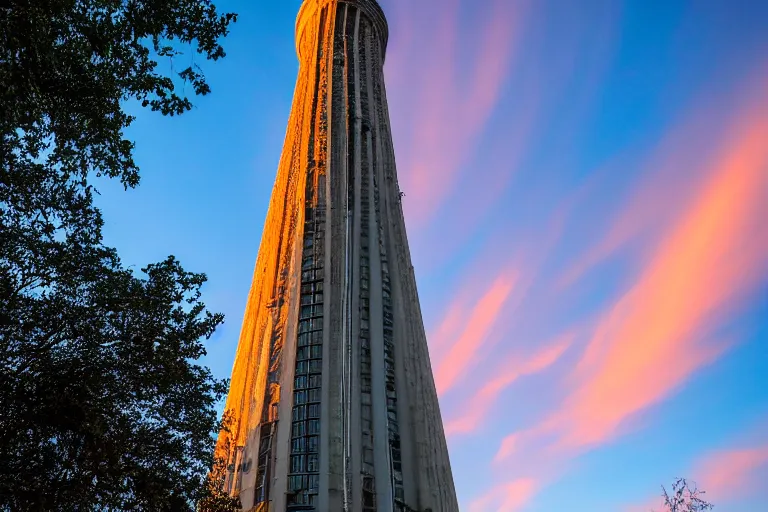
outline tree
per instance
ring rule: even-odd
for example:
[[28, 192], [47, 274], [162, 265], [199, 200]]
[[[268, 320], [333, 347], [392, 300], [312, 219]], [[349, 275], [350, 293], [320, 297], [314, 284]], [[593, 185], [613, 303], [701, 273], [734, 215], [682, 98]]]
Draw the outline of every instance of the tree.
[[[209, 0], [8, 0], [0, 8], [0, 336], [0, 510], [193, 510], [194, 504], [216, 492], [207, 476], [212, 463], [213, 436], [221, 426], [214, 408], [228, 387], [197, 362], [205, 353], [204, 344], [224, 318], [207, 310], [200, 297], [206, 275], [187, 272], [174, 257], [147, 266], [138, 274], [122, 264], [115, 249], [102, 244], [102, 216], [94, 204], [94, 177], [118, 178], [126, 188], [138, 185], [140, 172], [132, 157], [134, 144], [123, 135], [134, 118], [125, 111], [126, 102], [134, 101], [164, 115], [181, 115], [193, 106], [185, 91], [201, 96], [211, 92], [195, 55], [214, 61], [226, 55], [220, 43], [237, 15], [219, 13]], [[171, 71], [161, 73], [161, 59]]]
[[703, 498], [705, 492], [698, 489], [695, 483], [690, 483], [686, 480], [682, 478], [677, 478], [672, 486], [671, 492], [668, 492], [666, 488], [662, 486], [665, 510], [665, 512], [703, 512], [714, 509], [714, 505], [705, 501]]

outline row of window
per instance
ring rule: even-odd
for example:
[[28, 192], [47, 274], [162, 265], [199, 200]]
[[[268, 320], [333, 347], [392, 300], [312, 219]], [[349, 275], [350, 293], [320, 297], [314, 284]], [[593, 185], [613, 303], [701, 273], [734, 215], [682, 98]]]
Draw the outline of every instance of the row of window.
[[307, 374], [320, 374], [322, 371], [322, 359], [313, 359], [315, 360], [302, 361], [296, 362], [296, 375]]
[[320, 419], [311, 419], [309, 420], [293, 422], [292, 425], [292, 437], [294, 438], [303, 437], [309, 435], [320, 435]]
[[[370, 325], [369, 326], [370, 312], [370, 243], [369, 234], [370, 212], [370, 189], [368, 175], [361, 181], [361, 245], [360, 268], [361, 283], [360, 290], [360, 329], [359, 333], [360, 345], [361, 422], [362, 494], [362, 512], [376, 512], [376, 502], [375, 493], [372, 406]], [[369, 138], [364, 136], [362, 142], [363, 169], [376, 168], [368, 160], [369, 153], [375, 155], [375, 151], [371, 152], [369, 146]], [[369, 113], [367, 88], [361, 90], [361, 99], [364, 115]], [[366, 74], [365, 52], [361, 52], [361, 73]], [[366, 115], [362, 123], [370, 125], [370, 121]], [[366, 77], [362, 75], [361, 80], [365, 83]]]
[[395, 380], [394, 335], [393, 329], [394, 325], [391, 295], [391, 283], [389, 273], [388, 261], [383, 241], [383, 226], [380, 225], [379, 247], [381, 258], [383, 304], [383, 329], [387, 402], [387, 426], [389, 442], [390, 459], [393, 478], [395, 501], [402, 501], [404, 497], [402, 470], [402, 459], [397, 410], [397, 402]]
[[321, 375], [297, 375], [294, 380], [294, 390], [308, 389], [313, 388], [319, 388], [321, 385]]
[[[307, 177], [307, 205], [305, 216], [299, 322], [294, 377], [291, 434], [291, 453], [289, 466], [287, 511], [314, 510], [319, 486], [319, 448], [322, 372], [323, 315], [324, 301], [323, 289], [324, 269], [323, 243], [324, 233], [324, 214], [312, 207], [311, 197], [319, 192], [314, 185], [314, 175], [317, 171], [313, 168]], [[325, 140], [321, 139], [320, 144], [326, 144]]]
[[302, 281], [306, 281], [319, 280], [324, 279], [324, 268], [313, 268], [315, 269], [305, 270], [302, 271]]
[[314, 331], [312, 332], [308, 332], [302, 333], [298, 335], [298, 347], [304, 347], [310, 345], [322, 345], [323, 341], [323, 335], [322, 331]]
[[299, 321], [299, 334], [312, 332], [315, 331], [322, 331], [323, 327], [323, 319], [321, 316], [320, 318], [306, 319]]
[[311, 454], [292, 455], [290, 458], [290, 472], [295, 474], [302, 473], [315, 473], [319, 472], [319, 455], [315, 453]]
[[322, 301], [323, 287], [324, 284], [322, 280], [317, 281], [309, 282], [301, 284], [301, 293], [302, 297], [307, 296], [311, 296], [314, 294], [319, 297], [320, 301]]
[[319, 489], [319, 475], [295, 475], [288, 478], [288, 489], [289, 493], [298, 491], [307, 490], [307, 491], [317, 493]]
[[302, 292], [301, 297], [301, 304], [304, 305], [312, 305], [310, 304], [319, 305], [323, 305], [323, 291], [318, 292], [310, 292], [306, 293]]
[[313, 359], [322, 359], [322, 344], [316, 344], [314, 345], [297, 347], [296, 360], [299, 361], [303, 361]]
[[293, 401], [294, 407], [310, 403], [319, 403], [321, 400], [321, 392], [320, 388], [313, 388], [307, 389], [295, 390], [293, 394]]
[[318, 434], [313, 436], [301, 437], [292, 439], [291, 446], [291, 454], [312, 453], [317, 453], [319, 450], [319, 438]]
[[[362, 512], [376, 512], [376, 503], [374, 469], [373, 431], [371, 397], [372, 390], [371, 381], [370, 315], [370, 239], [369, 235], [370, 215], [370, 189], [368, 176], [364, 176], [361, 183], [361, 244], [360, 267], [361, 284], [360, 289], [360, 329], [359, 333], [360, 347], [361, 420], [362, 476]], [[362, 136], [362, 170], [375, 169], [374, 163], [368, 161], [368, 154], [375, 155], [375, 151], [371, 151], [369, 136]], [[361, 88], [361, 101], [364, 113], [363, 126], [370, 129], [369, 101], [367, 88]], [[362, 84], [367, 82], [366, 52], [361, 52], [360, 70]], [[364, 31], [369, 28], [365, 25], [360, 32], [360, 38], [364, 37]]]

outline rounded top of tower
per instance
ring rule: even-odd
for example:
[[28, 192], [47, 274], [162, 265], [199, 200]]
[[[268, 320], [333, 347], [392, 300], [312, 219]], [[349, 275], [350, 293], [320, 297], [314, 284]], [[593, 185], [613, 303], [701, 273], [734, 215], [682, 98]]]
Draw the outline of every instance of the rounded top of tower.
[[316, 18], [323, 7], [330, 6], [334, 4], [348, 4], [354, 6], [364, 13], [377, 30], [382, 46], [382, 53], [385, 53], [388, 40], [388, 24], [384, 13], [380, 6], [376, 0], [303, 0], [296, 22], [296, 41], [297, 51], [300, 61], [303, 60], [302, 49], [304, 46], [304, 36], [307, 26]]

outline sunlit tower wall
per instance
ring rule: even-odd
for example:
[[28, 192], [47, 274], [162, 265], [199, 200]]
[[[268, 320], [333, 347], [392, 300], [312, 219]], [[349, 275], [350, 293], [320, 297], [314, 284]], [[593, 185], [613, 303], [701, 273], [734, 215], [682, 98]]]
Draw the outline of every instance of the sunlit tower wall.
[[228, 461], [225, 483], [230, 494], [240, 496], [244, 510], [262, 511], [373, 512], [458, 512], [458, 506], [406, 235], [382, 71], [389, 27], [376, 0], [305, 0], [297, 18], [296, 39], [300, 68], [283, 151], [269, 207], [225, 407], [235, 419], [229, 433], [221, 432], [217, 452]]

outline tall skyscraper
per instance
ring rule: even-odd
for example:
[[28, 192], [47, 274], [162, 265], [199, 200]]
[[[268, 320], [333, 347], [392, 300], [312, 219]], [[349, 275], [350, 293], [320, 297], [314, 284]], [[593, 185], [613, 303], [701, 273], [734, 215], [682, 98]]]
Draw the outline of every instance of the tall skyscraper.
[[382, 72], [389, 27], [376, 0], [305, 0], [297, 18], [296, 39], [300, 68], [283, 152], [271, 199], [235, 361], [226, 409], [235, 417], [232, 432], [220, 434], [218, 451], [229, 461], [226, 483], [231, 494], [239, 494], [245, 510], [280, 512], [458, 512], [458, 507], [407, 240]]

